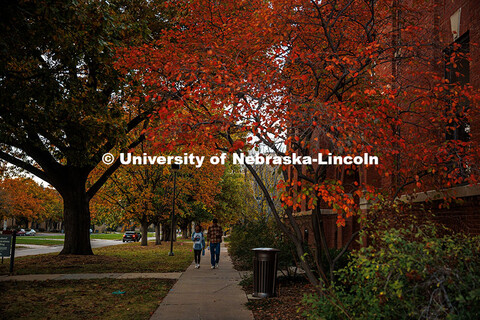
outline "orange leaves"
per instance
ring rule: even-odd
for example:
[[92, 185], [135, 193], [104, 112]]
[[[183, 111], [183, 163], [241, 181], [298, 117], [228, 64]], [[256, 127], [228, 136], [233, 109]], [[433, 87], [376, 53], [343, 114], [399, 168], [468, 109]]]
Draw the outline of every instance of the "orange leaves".
[[336, 223], [338, 227], [345, 227], [346, 223], [346, 222], [345, 218], [341, 215], [338, 215], [337, 217], [337, 221]]
[[309, 80], [309, 75], [308, 74], [304, 74], [300, 76], [301, 80], [305, 82]]
[[[185, 14], [178, 18], [184, 28], [174, 28], [161, 36], [154, 48], [132, 49], [134, 70], [150, 70], [142, 75], [145, 86], [152, 89], [150, 101], [158, 103], [155, 116], [162, 120], [155, 130], [156, 138], [168, 149], [175, 150], [172, 141], [190, 146], [204, 143], [218, 146], [233, 152], [260, 142], [254, 136], [283, 145], [288, 153], [297, 148], [306, 154], [320, 150], [326, 154], [358, 155], [367, 152], [380, 157], [380, 165], [367, 169], [369, 178], [376, 179], [377, 187], [401, 187], [400, 181], [409, 181], [420, 172], [430, 169], [436, 174], [452, 160], [447, 149], [459, 152], [472, 164], [479, 147], [456, 144], [443, 147], [445, 131], [455, 131], [462, 117], [470, 117], [472, 110], [461, 110], [462, 97], [479, 97], [467, 86], [460, 87], [448, 82], [415, 59], [415, 51], [425, 45], [416, 25], [401, 24], [410, 40], [402, 48], [392, 47], [390, 30], [379, 25], [372, 26], [375, 38], [351, 20], [356, 18], [361, 25], [372, 17], [381, 22], [390, 11], [375, 11], [373, 17], [364, 5], [354, 4], [341, 13], [327, 1], [322, 10], [332, 10], [341, 15], [333, 29], [327, 22], [325, 30], [310, 1], [290, 2], [284, 1], [276, 2], [250, 1], [241, 6], [232, 2], [207, 2], [194, 0], [181, 2], [185, 7]], [[340, 183], [324, 183], [321, 177], [310, 186], [308, 180], [297, 179], [293, 173], [289, 180], [276, 187], [284, 191], [282, 200], [285, 205], [299, 207], [322, 205], [330, 207], [345, 217], [354, 214], [356, 205]], [[229, 145], [221, 136], [233, 129], [250, 137], [239, 139]], [[402, 53], [402, 63], [396, 75], [384, 62]], [[314, 173], [303, 167], [301, 173], [313, 179]], [[449, 68], [455, 68], [456, 58], [452, 55]], [[353, 188], [364, 187], [359, 181], [352, 181]], [[451, 102], [451, 110], [446, 110], [445, 101]], [[409, 188], [421, 183], [417, 177]], [[311, 187], [315, 190], [308, 194], [302, 191]], [[295, 170], [283, 165], [282, 170]]]
[[25, 178], [20, 178], [12, 179], [8, 178], [1, 181], [0, 185], [5, 201], [2, 201], [4, 206], [6, 202], [9, 207], [1, 208], [0, 209], [6, 216], [20, 218], [24, 218], [30, 221], [34, 220], [41, 221], [57, 214], [60, 209], [61, 212], [61, 200], [58, 194], [55, 190], [48, 188], [43, 188], [31, 179]]
[[229, 150], [229, 152], [233, 152], [237, 150], [241, 149], [245, 146], [245, 142], [242, 140], [237, 140], [233, 142], [232, 146]]
[[[152, 165], [123, 165], [115, 172], [106, 184], [92, 200], [91, 209], [97, 222], [105, 223], [123, 223], [130, 224], [145, 221], [152, 223], [168, 219], [172, 209], [173, 187], [173, 173], [169, 165], [154, 164]], [[176, 173], [176, 213], [183, 218], [191, 216], [200, 207], [204, 210], [211, 210], [215, 204], [215, 197], [220, 191], [218, 184], [224, 170], [223, 166], [211, 164], [206, 160], [198, 169], [195, 165], [182, 165]], [[141, 146], [143, 151], [150, 156], [185, 156], [183, 150], [173, 144], [169, 145], [175, 152], [158, 151], [154, 144], [145, 143]], [[209, 148], [194, 145], [188, 150], [191, 155], [209, 158], [214, 154]]]

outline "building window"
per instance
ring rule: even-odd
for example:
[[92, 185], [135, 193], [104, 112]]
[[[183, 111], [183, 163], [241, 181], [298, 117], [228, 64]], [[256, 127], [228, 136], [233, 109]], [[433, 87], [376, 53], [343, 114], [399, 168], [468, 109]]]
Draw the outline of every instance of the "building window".
[[[446, 125], [446, 140], [452, 141], [449, 147], [449, 152], [452, 157], [448, 166], [452, 172], [455, 172], [456, 177], [459, 179], [457, 183], [464, 184], [466, 179], [470, 174], [471, 169], [469, 165], [463, 158], [463, 151], [461, 146], [455, 142], [466, 142], [470, 140], [470, 125], [467, 113], [469, 106], [468, 99], [461, 95], [455, 105], [451, 100], [447, 105], [447, 114], [449, 119]], [[469, 31], [459, 37], [448, 47], [444, 50], [445, 60], [445, 77], [451, 85], [453, 90], [456, 88], [468, 85], [470, 81], [469, 44]]]
[[[468, 31], [461, 36], [452, 44], [444, 50], [445, 60], [445, 77], [451, 85], [463, 86], [470, 83], [470, 64], [468, 59], [469, 49], [469, 33]], [[468, 101], [465, 99], [456, 105], [454, 112], [455, 116], [451, 123], [448, 124], [446, 131], [446, 140], [470, 141], [470, 125], [465, 113], [468, 108]]]

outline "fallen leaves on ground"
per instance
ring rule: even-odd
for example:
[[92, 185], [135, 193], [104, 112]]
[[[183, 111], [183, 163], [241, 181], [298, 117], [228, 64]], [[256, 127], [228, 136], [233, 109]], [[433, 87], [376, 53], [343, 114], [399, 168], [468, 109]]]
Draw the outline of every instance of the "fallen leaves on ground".
[[[314, 292], [313, 287], [301, 278], [294, 281], [282, 279], [279, 280], [278, 296], [272, 298], [249, 300], [247, 307], [252, 310], [255, 319], [260, 320], [278, 320], [305, 319], [302, 315], [303, 308], [302, 299], [305, 294]], [[244, 287], [247, 293], [253, 293], [253, 286], [251, 285]]]

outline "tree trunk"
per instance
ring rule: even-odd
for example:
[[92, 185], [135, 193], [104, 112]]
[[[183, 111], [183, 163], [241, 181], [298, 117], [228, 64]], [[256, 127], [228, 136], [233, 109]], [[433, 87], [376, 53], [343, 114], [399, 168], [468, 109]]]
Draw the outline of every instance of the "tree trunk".
[[192, 228], [193, 222], [190, 222], [187, 228], [187, 235], [188, 239], [190, 239], [192, 235]]
[[147, 246], [148, 244], [148, 223], [147, 219], [142, 219], [141, 224], [141, 232], [142, 236], [141, 241], [141, 246]]
[[170, 239], [170, 225], [167, 223], [166, 223], [162, 225], [162, 241], [169, 241]]
[[184, 239], [188, 239], [188, 227], [186, 226], [182, 228], [182, 238]]
[[155, 245], [161, 245], [160, 232], [160, 223], [156, 223], [155, 226]]
[[64, 226], [65, 237], [63, 250], [59, 254], [90, 255], [94, 255], [90, 243], [90, 222], [89, 199], [86, 193], [85, 186], [87, 175], [82, 174], [80, 170], [73, 170], [76, 168], [71, 168], [64, 177], [62, 188], [58, 188], [62, 196], [64, 204]]
[[[321, 215], [321, 208], [317, 205], [312, 211], [311, 218], [316, 250], [314, 260], [315, 258], [318, 273], [320, 274], [325, 283], [328, 283], [326, 273], [322, 264], [322, 253], [324, 254], [330, 267], [330, 281], [333, 281], [333, 277], [332, 260], [326, 242], [325, 234], [324, 229], [323, 218]], [[320, 203], [320, 201], [317, 202]]]

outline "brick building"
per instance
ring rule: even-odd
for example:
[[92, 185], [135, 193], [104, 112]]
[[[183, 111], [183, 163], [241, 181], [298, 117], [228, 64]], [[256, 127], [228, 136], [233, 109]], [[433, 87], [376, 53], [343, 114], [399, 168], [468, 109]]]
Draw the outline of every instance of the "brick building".
[[[432, 0], [434, 4], [433, 11], [425, 16], [423, 22], [430, 31], [433, 43], [432, 51], [426, 51], [426, 58], [430, 59], [430, 64], [435, 72], [446, 79], [451, 83], [457, 83], [461, 85], [471, 84], [474, 89], [480, 89], [480, 38], [480, 2], [476, 0]], [[438, 220], [454, 230], [467, 232], [480, 235], [480, 185], [469, 185], [465, 183], [440, 191], [429, 191], [401, 197], [407, 199], [418, 207], [422, 205], [426, 210], [431, 210]], [[450, 140], [470, 141], [480, 144], [480, 124], [477, 119], [461, 119], [455, 129], [446, 132], [445, 139]], [[450, 59], [455, 45], [459, 52], [466, 54], [470, 57], [470, 61], [465, 57]], [[455, 201], [446, 206], [442, 205], [444, 197], [448, 198], [452, 196], [455, 197]], [[402, 68], [397, 66], [392, 66], [392, 73], [402, 73]], [[435, 63], [443, 58], [446, 62], [441, 64]], [[365, 201], [365, 207], [369, 206]]]
[[[421, 22], [428, 34], [424, 35], [431, 42], [428, 49], [421, 49], [425, 59], [430, 61], [432, 71], [450, 81], [465, 84], [469, 83], [476, 89], [480, 89], [480, 32], [480, 0], [431, 0], [433, 9], [424, 13]], [[403, 195], [400, 199], [411, 202], [433, 212], [438, 220], [455, 230], [476, 234], [480, 234], [480, 185], [457, 185], [442, 191], [432, 191], [414, 194]], [[328, 206], [322, 206], [322, 218], [328, 246], [332, 248], [340, 248], [346, 245], [352, 234], [360, 228], [356, 218], [347, 218], [345, 227], [336, 227], [336, 216]], [[354, 170], [339, 166], [327, 168], [327, 177], [341, 180], [347, 188], [352, 181], [361, 181], [378, 187], [387, 188], [392, 185], [391, 177], [382, 177], [372, 168], [359, 167]], [[467, 119], [459, 123], [456, 129], [445, 133], [446, 139], [467, 140], [480, 143], [480, 124]], [[294, 214], [304, 233], [305, 240], [312, 245], [314, 240], [311, 230], [311, 211], [307, 211], [303, 205], [302, 210]], [[378, 73], [387, 76], [392, 75], [396, 78], [409, 67], [402, 64], [392, 56], [392, 63], [380, 66]], [[460, 47], [461, 52], [466, 53], [470, 56], [470, 60], [463, 58], [454, 59], [454, 64], [439, 64], [437, 61], [448, 60], [454, 46]], [[441, 205], [444, 196], [454, 196], [457, 200], [447, 207]], [[369, 210], [370, 204], [366, 199], [358, 199], [360, 208], [365, 211]], [[401, 35], [393, 35], [392, 41], [401, 41]], [[399, 8], [399, 0], [393, 0], [393, 6]], [[319, 144], [329, 143], [320, 139]], [[402, 15], [401, 8], [396, 13]], [[395, 20], [392, 25], [395, 26]]]

